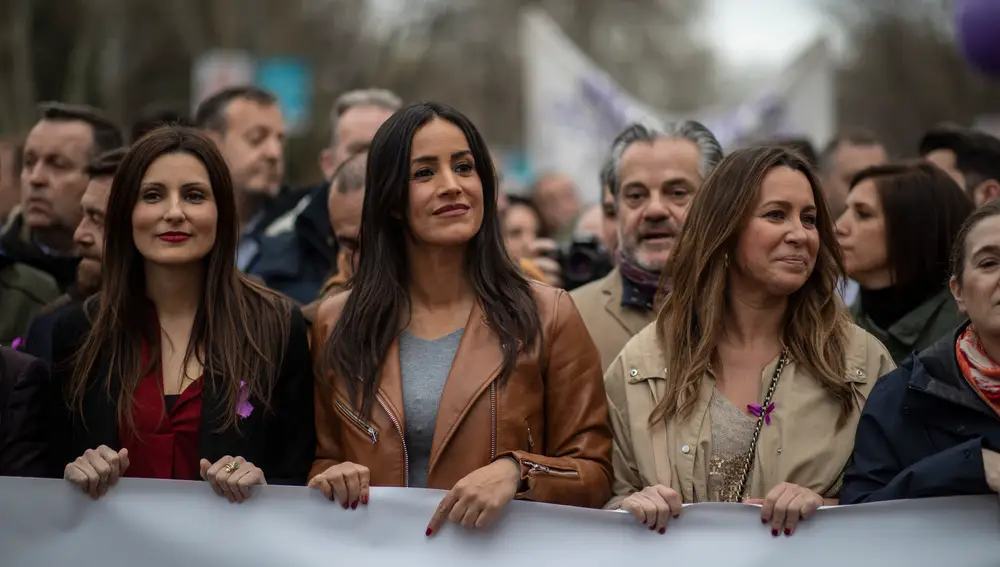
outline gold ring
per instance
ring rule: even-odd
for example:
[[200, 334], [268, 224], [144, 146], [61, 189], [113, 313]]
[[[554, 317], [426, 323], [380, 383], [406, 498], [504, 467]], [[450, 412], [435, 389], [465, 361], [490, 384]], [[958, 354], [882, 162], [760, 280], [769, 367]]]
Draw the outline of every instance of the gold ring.
[[230, 474], [239, 469], [240, 465], [239, 461], [234, 461], [224, 466], [224, 472]]

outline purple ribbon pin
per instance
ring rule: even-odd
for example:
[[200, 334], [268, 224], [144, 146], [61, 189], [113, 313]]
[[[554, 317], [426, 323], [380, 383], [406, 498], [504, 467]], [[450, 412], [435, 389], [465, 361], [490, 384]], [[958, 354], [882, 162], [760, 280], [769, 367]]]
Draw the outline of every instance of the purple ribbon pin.
[[241, 381], [237, 409], [237, 414], [244, 419], [248, 417], [252, 414], [254, 407], [249, 402], [249, 389], [246, 381]]
[[16, 338], [15, 338], [11, 345], [11, 349], [14, 350], [19, 350], [23, 343], [24, 342], [22, 337], [18, 337]]
[[770, 419], [770, 415], [773, 411], [776, 405], [772, 402], [765, 411], [760, 404], [748, 404], [747, 408], [750, 412], [750, 413], [756, 417], [760, 417], [763, 411], [764, 416], [764, 420], [766, 425], [770, 425], [771, 421]]

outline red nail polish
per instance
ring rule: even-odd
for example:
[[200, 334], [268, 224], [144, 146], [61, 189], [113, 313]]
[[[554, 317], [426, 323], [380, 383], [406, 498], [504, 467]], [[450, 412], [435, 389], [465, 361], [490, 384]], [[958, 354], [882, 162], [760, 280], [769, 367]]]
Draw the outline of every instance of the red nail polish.
[[368, 503], [368, 497], [367, 495], [363, 495], [361, 498], [361, 500], [362, 504], [367, 505]]
[[657, 530], [656, 529], [655, 525], [651, 526], [650, 525], [650, 530], [653, 531]]
[[779, 533], [777, 529], [772, 529], [772, 535], [773, 537], [777, 537], [779, 534]]
[[664, 528], [659, 529], [659, 533], [662, 535], [665, 534], [666, 530], [665, 526]]
[[642, 522], [643, 525], [647, 525], [647, 520], [645, 519], [643, 519]]
[[428, 537], [432, 535], [432, 529], [428, 527], [426, 530], [425, 535], [425, 536], [429, 536]]
[[677, 515], [673, 515], [674, 520], [675, 519], [679, 518], [680, 514], [675, 514]]
[[762, 524], [767, 524], [769, 520], [761, 518]]
[[791, 530], [786, 528], [784, 531], [784, 535], [786, 536], [790, 536], [791, 534]]
[[358, 504], [358, 502], [356, 501], [351, 504], [351, 508], [352, 510], [357, 508]]
[[342, 505], [343, 509], [349, 509], [349, 503], [345, 502]]

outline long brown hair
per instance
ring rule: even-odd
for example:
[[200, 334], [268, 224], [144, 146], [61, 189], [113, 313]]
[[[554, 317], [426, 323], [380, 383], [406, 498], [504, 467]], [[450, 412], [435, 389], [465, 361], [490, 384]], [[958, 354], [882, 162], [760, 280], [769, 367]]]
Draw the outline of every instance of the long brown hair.
[[[134, 427], [133, 410], [135, 390], [151, 367], [142, 367], [142, 340], [151, 346], [150, 366], [160, 364], [160, 330], [149, 324], [143, 255], [136, 248], [132, 233], [132, 216], [145, 172], [154, 161], [165, 154], [184, 153], [197, 158], [206, 168], [218, 211], [215, 243], [205, 259], [204, 291], [196, 313], [184, 364], [194, 355], [205, 368], [205, 389], [221, 388], [225, 402], [222, 415], [214, 420], [221, 430], [236, 426], [242, 381], [250, 396], [268, 406], [289, 334], [291, 304], [288, 300], [250, 281], [236, 270], [235, 258], [240, 231], [231, 177], [226, 163], [214, 144], [196, 130], [169, 125], [147, 134], [128, 150], [114, 178], [108, 200], [101, 292], [87, 303], [88, 310], [97, 309], [91, 329], [75, 358], [75, 367], [67, 390], [69, 404], [82, 414], [83, 399], [92, 379], [102, 379], [110, 396], [114, 377], [121, 383], [116, 399], [118, 423]], [[108, 375], [92, 376], [106, 363]]]
[[804, 285], [789, 297], [782, 338], [791, 358], [808, 370], [841, 405], [841, 425], [852, 410], [853, 398], [850, 387], [845, 380], [849, 317], [839, 300], [836, 287], [844, 274], [842, 254], [835, 237], [834, 223], [818, 180], [805, 160], [795, 153], [779, 147], [756, 147], [733, 152], [721, 162], [696, 194], [683, 228], [662, 276], [669, 289], [657, 318], [657, 335], [666, 360], [667, 389], [662, 399], [650, 416], [650, 422], [689, 416], [697, 400], [700, 382], [708, 367], [724, 328], [729, 302], [727, 283], [728, 255], [734, 253], [740, 234], [749, 221], [765, 176], [773, 168], [786, 167], [803, 173], [811, 185], [817, 209], [817, 227], [820, 243], [815, 267]]

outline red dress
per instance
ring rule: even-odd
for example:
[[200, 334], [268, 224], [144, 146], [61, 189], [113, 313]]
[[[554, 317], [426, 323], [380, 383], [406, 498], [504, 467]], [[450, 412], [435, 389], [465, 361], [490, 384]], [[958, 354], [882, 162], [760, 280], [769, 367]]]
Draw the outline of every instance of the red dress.
[[[126, 424], [121, 424], [119, 436], [121, 447], [128, 449], [129, 467], [124, 476], [129, 477], [186, 480], [200, 480], [199, 453], [199, 436], [201, 423], [203, 378], [199, 378], [185, 389], [178, 397], [172, 408], [168, 412], [162, 390], [162, 367], [158, 363], [143, 379], [136, 389], [133, 416], [136, 431], [129, 431]], [[142, 347], [142, 366], [147, 367], [150, 359], [149, 345], [144, 341]]]

